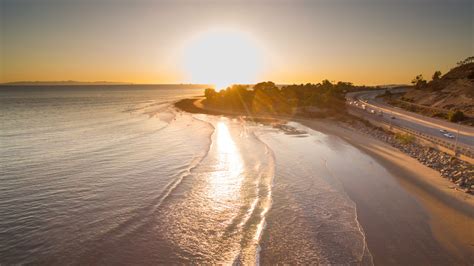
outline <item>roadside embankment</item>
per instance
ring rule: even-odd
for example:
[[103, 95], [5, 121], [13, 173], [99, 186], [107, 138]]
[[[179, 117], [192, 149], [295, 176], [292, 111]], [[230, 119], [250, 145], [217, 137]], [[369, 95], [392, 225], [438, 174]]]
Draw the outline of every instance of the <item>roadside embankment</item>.
[[403, 152], [411, 157], [416, 159], [421, 163], [437, 171], [445, 178], [454, 183], [454, 185], [450, 188], [461, 190], [467, 193], [474, 194], [474, 166], [468, 162], [456, 158], [446, 153], [427, 146], [425, 146], [417, 142], [405, 134], [395, 134], [391, 132], [364, 122], [355, 119], [352, 123], [347, 123], [347, 126], [353, 129], [385, 142]]

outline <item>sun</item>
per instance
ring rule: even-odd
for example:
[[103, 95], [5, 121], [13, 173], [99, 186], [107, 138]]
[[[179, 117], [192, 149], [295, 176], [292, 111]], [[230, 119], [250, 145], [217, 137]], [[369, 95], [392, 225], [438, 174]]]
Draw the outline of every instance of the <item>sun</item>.
[[262, 54], [256, 41], [249, 36], [239, 31], [221, 30], [214, 30], [205, 32], [196, 36], [188, 44], [185, 49], [184, 56], [184, 67], [189, 80], [193, 83], [206, 84], [213, 84], [218, 91], [232, 84], [248, 84], [255, 83], [262, 69]]

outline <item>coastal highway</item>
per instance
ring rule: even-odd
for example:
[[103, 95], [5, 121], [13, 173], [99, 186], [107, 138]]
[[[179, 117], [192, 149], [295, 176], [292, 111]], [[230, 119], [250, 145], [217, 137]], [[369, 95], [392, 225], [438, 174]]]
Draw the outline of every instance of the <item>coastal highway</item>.
[[[458, 145], [468, 148], [473, 149], [474, 145], [474, 128], [467, 126], [420, 115], [415, 113], [409, 112], [397, 107], [390, 106], [377, 97], [385, 92], [385, 90], [375, 90], [373, 91], [369, 91], [349, 93], [346, 96], [348, 103], [354, 107], [362, 109], [362, 105], [365, 105], [366, 113], [372, 116], [381, 115], [386, 122], [411, 129], [431, 136], [436, 137], [455, 144], [457, 134], [458, 136]], [[448, 138], [439, 130], [445, 130], [453, 134], [455, 138]], [[400, 92], [404, 89], [395, 89], [395, 91], [391, 90], [392, 93]], [[372, 114], [370, 110], [374, 110], [376, 114]], [[459, 130], [459, 136], [457, 133]]]

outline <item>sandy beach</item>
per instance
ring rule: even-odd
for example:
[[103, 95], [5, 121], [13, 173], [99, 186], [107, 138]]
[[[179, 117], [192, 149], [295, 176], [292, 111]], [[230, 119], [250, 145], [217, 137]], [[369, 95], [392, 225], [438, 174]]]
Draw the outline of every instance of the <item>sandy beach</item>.
[[[356, 203], [358, 218], [366, 234], [368, 246], [376, 264], [388, 265], [401, 264], [429, 264], [433, 262], [437, 264], [453, 264], [470, 265], [474, 260], [474, 198], [470, 195], [454, 189], [452, 183], [442, 178], [438, 172], [423, 165], [416, 160], [389, 145], [346, 127], [340, 122], [328, 119], [307, 119], [293, 118], [292, 121], [298, 122], [317, 131], [340, 138], [368, 155], [382, 165], [397, 180], [385, 180], [386, 177], [379, 177], [367, 174], [365, 178], [355, 180], [349, 176], [342, 176], [338, 177], [342, 183], [349, 197]], [[219, 115], [219, 110], [207, 110], [194, 98], [177, 105], [178, 108], [195, 113], [203, 113], [215, 115]], [[411, 205], [406, 203], [397, 192], [400, 188], [410, 194], [414, 199]], [[239, 115], [227, 113], [220, 115]]]
[[[400, 185], [416, 198], [428, 215], [427, 220], [434, 238], [451, 257], [456, 259], [452, 261], [446, 257], [439, 260], [447, 259], [446, 262], [459, 264], [468, 264], [474, 260], [474, 233], [472, 229], [474, 225], [474, 198], [470, 195], [454, 189], [453, 184], [441, 177], [439, 173], [421, 164], [413, 158], [382, 142], [344, 127], [336, 122], [332, 121], [303, 119], [297, 121], [316, 130], [340, 137], [369, 155], [385, 167], [397, 180]], [[345, 188], [351, 198], [358, 206], [359, 219], [366, 231], [369, 248], [373, 254], [376, 264], [403, 264], [413, 262], [413, 259], [423, 264], [427, 264], [423, 257], [435, 257], [443, 254], [430, 253], [429, 248], [434, 243], [420, 243], [427, 248], [424, 255], [419, 247], [422, 228], [414, 230], [419, 225], [407, 223], [407, 219], [415, 222], [416, 216], [421, 214], [412, 213], [406, 217], [398, 217], [388, 210], [394, 205], [376, 186], [377, 180], [352, 180], [342, 177]], [[394, 245], [394, 243], [401, 243], [393, 249], [389, 249], [386, 245]], [[415, 233], [417, 235], [406, 235], [401, 232]], [[364, 183], [363, 187], [356, 185], [360, 182]]]

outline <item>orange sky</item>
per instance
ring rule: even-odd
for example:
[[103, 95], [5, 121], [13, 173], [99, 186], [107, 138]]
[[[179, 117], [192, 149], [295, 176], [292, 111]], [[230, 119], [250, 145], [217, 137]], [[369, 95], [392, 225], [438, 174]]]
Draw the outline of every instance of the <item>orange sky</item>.
[[[252, 1], [248, 0], [204, 1], [183, 0], [173, 1], [111, 1], [1, 0], [0, 33], [0, 82], [69, 80], [86, 81], [120, 81], [138, 83], [171, 83], [204, 82], [209, 72], [196, 79], [194, 74], [212, 70], [235, 82], [270, 80], [280, 83], [295, 83], [318, 82], [324, 79], [349, 81], [359, 84], [409, 83], [412, 77], [421, 72], [428, 79], [435, 70], [448, 71], [458, 61], [473, 54], [472, 1], [404, 1], [375, 0], [349, 1], [306, 1], [300, 0]], [[216, 28], [226, 32], [239, 32], [255, 46], [240, 51], [240, 46], [232, 48], [238, 56], [224, 49], [218, 57], [211, 48], [195, 62], [192, 70], [186, 68], [194, 38]], [[252, 79], [226, 72], [241, 73], [255, 67]], [[240, 60], [242, 65], [227, 63]]]

